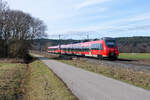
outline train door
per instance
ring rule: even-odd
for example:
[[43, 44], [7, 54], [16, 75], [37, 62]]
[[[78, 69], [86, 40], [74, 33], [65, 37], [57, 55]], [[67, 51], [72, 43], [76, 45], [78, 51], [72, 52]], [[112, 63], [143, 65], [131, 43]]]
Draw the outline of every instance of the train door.
[[99, 50], [98, 55], [103, 55], [104, 51], [103, 50], [103, 44], [101, 42], [99, 45]]
[[99, 51], [99, 44], [92, 44], [91, 47], [91, 52], [92, 56], [97, 56]]

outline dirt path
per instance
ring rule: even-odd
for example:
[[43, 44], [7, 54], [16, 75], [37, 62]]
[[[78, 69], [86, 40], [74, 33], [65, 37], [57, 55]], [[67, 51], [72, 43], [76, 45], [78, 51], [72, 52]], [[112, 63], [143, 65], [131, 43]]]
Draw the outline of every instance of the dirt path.
[[42, 57], [38, 56], [42, 61], [58, 75], [67, 85], [77, 97], [81, 100], [149, 100], [150, 96], [150, 91], [145, 90], [141, 88], [136, 87], [122, 82], [109, 78], [90, 72], [65, 64], [52, 60]]

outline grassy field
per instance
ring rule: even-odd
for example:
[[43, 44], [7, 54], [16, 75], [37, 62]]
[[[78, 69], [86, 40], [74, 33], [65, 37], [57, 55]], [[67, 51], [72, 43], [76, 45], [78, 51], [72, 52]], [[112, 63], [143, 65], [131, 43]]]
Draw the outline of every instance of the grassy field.
[[29, 72], [28, 72], [29, 74], [27, 79], [27, 83], [25, 88], [26, 88], [25, 100], [77, 100], [77, 99], [70, 91], [62, 81], [47, 67], [42, 62], [38, 60], [36, 61], [35, 61], [29, 65], [30, 69], [29, 67]]
[[24, 64], [20, 64], [4, 63], [0, 63], [0, 100], [16, 100], [20, 98], [21, 100], [22, 96], [22, 87], [23, 81], [25, 77], [25, 74], [27, 70], [27, 66]]
[[150, 60], [150, 53], [120, 53], [119, 58], [124, 59], [138, 60]]
[[70, 91], [62, 81], [47, 67], [40, 61], [38, 60], [36, 60], [29, 64], [10, 63], [0, 63], [0, 100], [77, 100], [77, 99]]

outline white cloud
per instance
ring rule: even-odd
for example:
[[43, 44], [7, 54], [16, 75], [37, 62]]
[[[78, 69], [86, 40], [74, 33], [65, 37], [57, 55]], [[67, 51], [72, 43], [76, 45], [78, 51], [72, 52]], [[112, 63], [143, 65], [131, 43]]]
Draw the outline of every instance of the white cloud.
[[86, 0], [85, 2], [81, 3], [76, 7], [78, 10], [92, 5], [99, 4], [110, 1], [112, 0]]
[[[110, 21], [111, 22], [106, 22], [102, 24], [97, 25], [93, 26], [95, 25], [84, 27], [80, 27], [82, 28], [67, 30], [63, 32], [66, 33], [64, 32], [69, 33], [86, 33], [91, 31], [96, 32], [113, 32], [111, 33], [116, 32], [123, 32], [138, 31], [150, 30], [150, 23], [149, 25], [150, 19], [150, 13], [146, 13], [138, 15], [127, 17], [129, 18], [124, 18], [116, 20]], [[142, 22], [144, 21], [144, 23], [140, 23]], [[146, 24], [145, 22], [146, 20]]]
[[[142, 30], [147, 30], [149, 33], [150, 27], [150, 12], [144, 13], [146, 11], [144, 7], [144, 6], [140, 8], [140, 7], [135, 10], [135, 12], [132, 8], [138, 6], [129, 7], [132, 9], [130, 10], [127, 9], [126, 6], [123, 2], [129, 1], [131, 0], [122, 0], [124, 1], [116, 0], [44, 0], [44, 2], [39, 0], [40, 1], [34, 0], [6, 0], [9, 4], [11, 9], [18, 9], [27, 12], [36, 17], [38, 17], [43, 20], [48, 26], [48, 33], [51, 34], [58, 34], [73, 33], [71, 34], [81, 33], [79, 34], [90, 32], [90, 33], [94, 33], [96, 31], [102, 33], [106, 33], [110, 30], [112, 33], [119, 32], [125, 32], [137, 30], [139, 31]], [[140, 13], [143, 7], [143, 13]], [[123, 5], [122, 4], [120, 8], [120, 3], [125, 5]], [[36, 5], [32, 5], [36, 3]], [[134, 13], [138, 13], [138, 15], [136, 14]], [[106, 4], [109, 3], [108, 5]]]

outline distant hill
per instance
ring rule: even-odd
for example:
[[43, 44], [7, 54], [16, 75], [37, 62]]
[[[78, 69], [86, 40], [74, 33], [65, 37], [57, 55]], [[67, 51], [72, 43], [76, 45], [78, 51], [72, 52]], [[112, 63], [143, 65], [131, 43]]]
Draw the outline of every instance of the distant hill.
[[[123, 37], [119, 38], [116, 38], [118, 42], [119, 50], [120, 52], [131, 53], [150, 53], [150, 37]], [[41, 50], [42, 47], [42, 50], [46, 50], [47, 47], [50, 46], [58, 45], [59, 44], [59, 40], [49, 39], [36, 39], [38, 40], [34, 40], [33, 45], [34, 43], [33, 48], [34, 49]], [[83, 40], [81, 41], [82, 40], [73, 40], [69, 39], [71, 40], [61, 40], [61, 44], [67, 44], [72, 43], [83, 42]], [[84, 41], [88, 41], [86, 40], [84, 40]]]
[[128, 52], [126, 53], [130, 52], [129, 53], [133, 52], [134, 54], [134, 52], [137, 53], [146, 53], [146, 52], [150, 53], [150, 37], [124, 37], [120, 38], [117, 38], [118, 43], [120, 52]]

